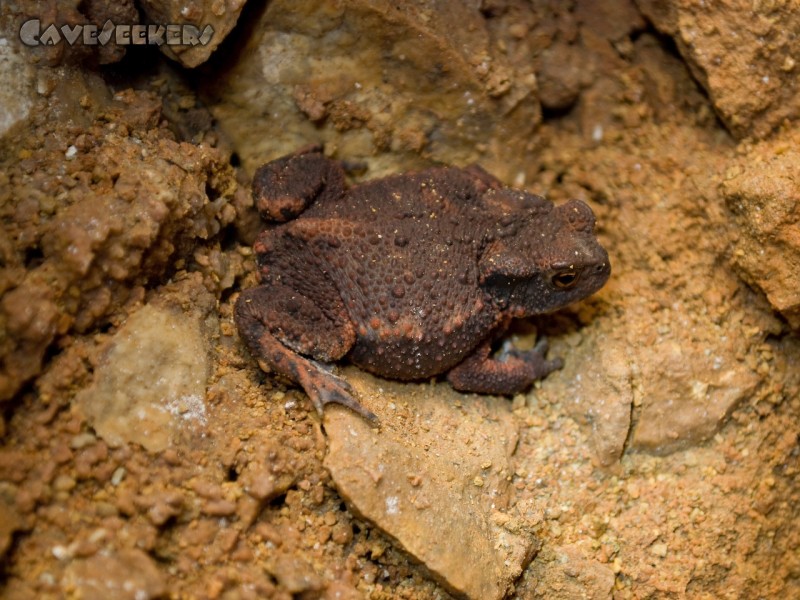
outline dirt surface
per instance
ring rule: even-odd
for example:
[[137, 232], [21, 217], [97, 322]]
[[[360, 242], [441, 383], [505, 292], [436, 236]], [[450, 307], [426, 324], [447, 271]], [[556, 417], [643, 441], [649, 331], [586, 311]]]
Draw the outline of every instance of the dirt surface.
[[[800, 596], [800, 369], [798, 276], [800, 191], [793, 175], [798, 129], [789, 105], [768, 102], [777, 112], [730, 113], [740, 62], [707, 63], [701, 49], [718, 46], [728, 29], [710, 27], [719, 15], [676, 0], [656, 15], [651, 2], [579, 2], [482, 2], [481, 9], [458, 3], [467, 32], [453, 32], [443, 3], [416, 2], [395, 15], [381, 2], [351, 1], [283, 13], [263, 27], [253, 6], [199, 75], [177, 70], [155, 51], [127, 51], [124, 62], [106, 68], [77, 51], [60, 64], [55, 47], [28, 51], [14, 44], [15, 8], [3, 4], [0, 75], [16, 92], [0, 92], [6, 111], [0, 122], [0, 549], [3, 598], [503, 598], [790, 598]], [[261, 371], [237, 337], [231, 310], [239, 291], [256, 283], [250, 243], [259, 227], [248, 192], [251, 164], [323, 139], [328, 153], [349, 163], [355, 180], [411, 165], [481, 160], [511, 183], [561, 202], [576, 196], [592, 206], [613, 266], [612, 278], [598, 295], [561, 313], [516, 327], [513, 342], [527, 348], [543, 332], [566, 366], [526, 393], [510, 399], [458, 394], [441, 380], [402, 385], [343, 370], [384, 424], [379, 430], [336, 407], [321, 419], [302, 392]], [[741, 52], [790, 72], [781, 48], [753, 35]], [[753, 27], [797, 17], [787, 4], [766, 2]], [[375, 53], [365, 31], [391, 31], [394, 42]], [[416, 89], [431, 52], [442, 61]], [[337, 68], [363, 87], [337, 88]], [[280, 69], [259, 71], [271, 56], [280, 56]], [[452, 86], [442, 98], [434, 92], [443, 81]], [[455, 100], [466, 89], [475, 104]], [[101, 63], [123, 58], [107, 50]]]

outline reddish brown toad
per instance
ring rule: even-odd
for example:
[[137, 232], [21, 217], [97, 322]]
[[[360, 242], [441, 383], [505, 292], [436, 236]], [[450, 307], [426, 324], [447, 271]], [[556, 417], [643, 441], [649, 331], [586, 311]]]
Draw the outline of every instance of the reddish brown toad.
[[241, 337], [263, 366], [300, 384], [321, 412], [326, 403], [340, 403], [371, 419], [376, 418], [356, 401], [348, 383], [332, 374], [327, 364], [343, 358], [375, 374], [392, 379], [417, 380], [444, 373], [457, 390], [498, 394], [514, 394], [562, 365], [560, 359], [545, 360], [543, 343], [531, 352], [511, 351], [498, 358], [491, 355], [491, 344], [504, 333], [511, 319], [551, 312], [592, 294], [604, 285], [610, 274], [609, 256], [594, 237], [594, 215], [585, 203], [574, 199], [558, 207], [541, 197], [506, 187], [480, 168], [437, 168], [370, 181], [347, 189], [341, 166], [313, 149], [278, 159], [259, 168], [253, 183], [255, 201], [263, 217], [277, 223], [261, 233], [254, 245], [262, 284], [239, 295], [234, 314]]

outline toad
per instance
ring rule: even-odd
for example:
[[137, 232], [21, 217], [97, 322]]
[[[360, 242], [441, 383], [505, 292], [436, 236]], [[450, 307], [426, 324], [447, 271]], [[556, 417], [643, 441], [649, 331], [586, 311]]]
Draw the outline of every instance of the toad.
[[263, 368], [300, 384], [321, 414], [326, 404], [339, 403], [374, 421], [376, 417], [356, 400], [352, 387], [331, 371], [331, 364], [343, 358], [381, 377], [411, 381], [443, 374], [456, 390], [493, 394], [515, 394], [563, 365], [561, 359], [545, 359], [546, 344], [540, 341], [533, 350], [491, 351], [513, 319], [549, 313], [588, 296], [602, 287], [610, 275], [609, 257], [594, 235], [595, 216], [585, 203], [576, 199], [557, 206], [542, 197], [508, 187], [476, 165], [466, 168], [442, 167], [370, 181], [348, 188], [341, 163], [328, 159], [316, 146], [276, 160], [258, 168], [253, 181], [254, 200], [262, 218], [273, 223], [257, 237], [254, 247], [261, 285], [242, 292], [235, 305], [235, 320], [240, 336]]

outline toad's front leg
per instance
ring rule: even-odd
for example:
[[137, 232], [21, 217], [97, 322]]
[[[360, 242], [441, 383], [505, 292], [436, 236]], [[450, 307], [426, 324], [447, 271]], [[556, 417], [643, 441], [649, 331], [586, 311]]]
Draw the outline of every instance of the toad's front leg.
[[377, 422], [377, 417], [354, 399], [352, 387], [342, 379], [334, 375], [318, 362], [330, 363], [344, 356], [351, 348], [355, 339], [354, 327], [347, 317], [337, 317], [332, 311], [323, 311], [309, 299], [289, 287], [278, 284], [269, 284], [243, 291], [236, 302], [234, 316], [240, 336], [265, 370], [275, 372], [299, 384], [311, 399], [320, 415], [327, 404], [336, 403], [347, 407], [373, 422]]
[[270, 162], [260, 167], [255, 173], [252, 185], [254, 202], [262, 217], [267, 221], [284, 222], [295, 218], [314, 202], [325, 203], [342, 195], [345, 190], [345, 177], [341, 164], [324, 156], [320, 147], [313, 146]]
[[447, 373], [447, 379], [456, 390], [489, 394], [501, 394], [508, 395], [524, 391], [535, 381], [562, 367], [564, 362], [559, 358], [548, 360], [544, 358], [547, 351], [547, 343], [545, 339], [540, 339], [532, 351], [504, 350], [498, 358], [491, 357], [492, 337], [482, 343], [475, 352]]

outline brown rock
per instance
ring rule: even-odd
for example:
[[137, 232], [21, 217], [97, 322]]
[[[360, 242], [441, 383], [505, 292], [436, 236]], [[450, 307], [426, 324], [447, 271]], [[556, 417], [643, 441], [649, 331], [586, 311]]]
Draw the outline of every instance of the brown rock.
[[323, 600], [360, 600], [363, 598], [363, 594], [349, 582], [337, 580], [329, 583], [326, 588], [322, 597]]
[[267, 468], [261, 467], [257, 467], [246, 470], [242, 478], [245, 491], [254, 498], [260, 501], [268, 501], [286, 492], [294, 483], [294, 477], [290, 474], [281, 474], [277, 475], [273, 473]]
[[[737, 360], [739, 338], [731, 336], [728, 342], [712, 346], [715, 331], [708, 329], [700, 335], [709, 335], [701, 344], [697, 343], [698, 331], [675, 333], [636, 360], [639, 371], [637, 390], [641, 393], [641, 412], [632, 437], [632, 447], [660, 453], [665, 453], [706, 440], [713, 436], [740, 401], [751, 396], [760, 379], [749, 367]], [[706, 348], [714, 350], [707, 354]]]
[[4, 498], [0, 498], [0, 558], [5, 557], [6, 553], [11, 546], [13, 534], [17, 531], [25, 528], [23, 521], [15, 509]]
[[[24, 382], [41, 372], [45, 352], [59, 337], [72, 332], [85, 332], [100, 322], [107, 324], [120, 316], [122, 306], [142, 293], [143, 272], [151, 282], [193, 256], [194, 239], [210, 239], [236, 216], [227, 200], [235, 185], [220, 152], [208, 147], [176, 142], [167, 131], [157, 126], [161, 118], [160, 100], [150, 93], [122, 90], [111, 97], [109, 88], [98, 77], [66, 68], [47, 72], [56, 87], [47, 101], [63, 108], [58, 119], [36, 113], [29, 128], [12, 128], [8, 142], [15, 150], [4, 153], [0, 186], [0, 218], [5, 224], [0, 235], [0, 256], [4, 268], [0, 272], [0, 329], [10, 333], [0, 337], [0, 401], [12, 397]], [[35, 260], [25, 261], [26, 253], [32, 252]], [[43, 149], [44, 140], [57, 151]]]
[[53, 300], [53, 291], [43, 282], [29, 278], [19, 286], [11, 290], [0, 299], [0, 322], [8, 333], [3, 350], [10, 350], [7, 354], [0, 351], [4, 368], [0, 374], [0, 398], [9, 399], [23, 382], [38, 373], [47, 348], [57, 332], [58, 311]]
[[[78, 5], [78, 9], [84, 14], [88, 23], [95, 24], [101, 27], [108, 19], [117, 24], [134, 24], [140, 22], [139, 14], [132, 0], [123, 0], [111, 3], [103, 0], [87, 0]], [[100, 64], [108, 64], [119, 62], [126, 55], [127, 47], [120, 44], [111, 43], [87, 47], [97, 54], [97, 59]], [[73, 46], [70, 51], [74, 50]]]
[[782, 313], [794, 328], [800, 328], [800, 217], [800, 188], [796, 175], [800, 154], [797, 150], [797, 135], [791, 134], [789, 138], [784, 137], [756, 145], [741, 158], [735, 159], [727, 170], [722, 190], [727, 206], [733, 214], [740, 234], [735, 239], [734, 262], [748, 281], [763, 291], [773, 308]]
[[[350, 368], [348, 380], [356, 387], [361, 402], [380, 417], [383, 426], [376, 430], [355, 413], [332, 406], [325, 412], [325, 426], [330, 445], [325, 462], [336, 486], [353, 511], [383, 530], [429, 569], [447, 588], [471, 598], [503, 598], [532, 556], [534, 539], [523, 524], [503, 516], [509, 498], [510, 460], [519, 436], [506, 399], [458, 394], [446, 386], [406, 385], [376, 379]], [[468, 565], [480, 565], [480, 568], [464, 568]]]
[[616, 43], [623, 39], [633, 31], [644, 29], [645, 21], [633, 0], [594, 0], [590, 2], [578, 2], [575, 6], [576, 18], [585, 29], [589, 30], [595, 35]]
[[230, 70], [209, 80], [206, 88], [211, 109], [233, 141], [249, 171], [295, 147], [312, 142], [333, 142], [338, 156], [369, 161], [371, 173], [382, 174], [402, 164], [419, 164], [418, 153], [432, 160], [461, 165], [479, 161], [494, 174], [510, 180], [530, 165], [522, 160], [522, 152], [541, 116], [535, 93], [536, 80], [530, 58], [513, 63], [493, 46], [485, 18], [474, 4], [457, 1], [406, 3], [370, 0], [295, 2], [280, 0], [272, 2], [253, 25], [252, 35]]
[[592, 433], [591, 439], [597, 459], [603, 465], [610, 465], [618, 461], [622, 454], [631, 428], [631, 412], [633, 404], [634, 393], [631, 381], [631, 359], [625, 349], [626, 345], [624, 341], [617, 339], [606, 339], [599, 350], [597, 341], [591, 342], [587, 353], [597, 358], [583, 365], [586, 369], [570, 377], [566, 394], [574, 404], [580, 405], [583, 409], [582, 417], [590, 424]]
[[236, 511], [237, 507], [236, 503], [230, 500], [220, 499], [221, 500], [209, 501], [204, 504], [201, 509], [204, 514], [217, 517], [232, 516]]
[[4, 83], [0, 92], [0, 106], [4, 107], [0, 115], [0, 138], [16, 123], [24, 120], [28, 117], [35, 98], [33, 86], [34, 72], [29, 63], [24, 57], [24, 50], [20, 49], [16, 43], [5, 43], [0, 46], [0, 78]]
[[321, 579], [314, 571], [310, 564], [309, 564], [299, 556], [280, 554], [274, 561], [271, 567], [266, 568], [290, 594], [300, 594], [304, 592], [317, 591], [323, 589], [323, 583]]
[[562, 42], [557, 42], [543, 52], [540, 58], [540, 64], [538, 74], [539, 95], [542, 105], [546, 108], [556, 110], [564, 110], [569, 108], [577, 99], [584, 81], [582, 58], [579, 47]]
[[245, 4], [244, 0], [207, 0], [189, 3], [172, 0], [143, 0], [141, 5], [150, 22], [160, 24], [182, 24], [195, 26], [201, 35], [205, 35], [207, 27], [211, 27], [214, 31], [207, 44], [165, 45], [159, 47], [164, 54], [176, 60], [186, 67], [195, 67], [205, 62], [234, 27]]
[[542, 552], [532, 566], [530, 576], [520, 591], [520, 597], [537, 599], [542, 598], [549, 600], [572, 600], [578, 598], [589, 600], [603, 600], [612, 597], [615, 579], [614, 571], [609, 566], [589, 558], [587, 550], [576, 544], [552, 548]]
[[694, 75], [707, 90], [719, 115], [733, 134], [739, 137], [764, 137], [785, 119], [797, 118], [800, 113], [800, 96], [798, 92], [796, 56], [800, 53], [800, 42], [794, 34], [800, 25], [800, 10], [795, 3], [777, 2], [753, 2], [749, 0], [734, 0], [727, 2], [697, 2], [693, 0], [637, 0], [640, 9], [661, 31], [672, 36]]
[[139, 549], [128, 549], [110, 554], [100, 553], [84, 560], [75, 560], [67, 567], [64, 577], [64, 587], [71, 592], [68, 596], [81, 600], [105, 600], [112, 598], [123, 600], [147, 600], [162, 597], [167, 591], [165, 579], [153, 560]]
[[[566, 367], [543, 383], [542, 394], [559, 396], [566, 408], [578, 419], [592, 427], [592, 441], [599, 463], [607, 465], [617, 461], [626, 447], [663, 454], [707, 440], [715, 434], [742, 399], [750, 398], [763, 378], [743, 356], [744, 351], [763, 340], [763, 332], [744, 327], [735, 314], [720, 324], [678, 302], [655, 313], [647, 307], [630, 300], [623, 318], [593, 324], [606, 332], [587, 336], [594, 341], [572, 349], [566, 355]], [[558, 382], [562, 377], [569, 381], [565, 389]]]
[[94, 384], [80, 393], [76, 399], [77, 405], [101, 437], [113, 448], [133, 441], [152, 451], [165, 450], [183, 428], [191, 430], [204, 427], [206, 421], [205, 388], [209, 370], [208, 351], [201, 333], [199, 315], [189, 315], [147, 305], [132, 315], [112, 340], [104, 362], [96, 371]]

